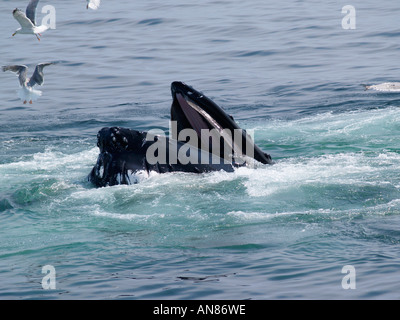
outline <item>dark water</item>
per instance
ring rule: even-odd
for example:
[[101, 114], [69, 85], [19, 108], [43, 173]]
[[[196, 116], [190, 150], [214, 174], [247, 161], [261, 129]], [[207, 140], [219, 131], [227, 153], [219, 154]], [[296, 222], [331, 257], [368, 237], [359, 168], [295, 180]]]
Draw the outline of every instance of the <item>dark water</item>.
[[[52, 5], [56, 8], [56, 29], [46, 31], [39, 43], [33, 35], [11, 35], [18, 26], [11, 13], [15, 7], [24, 8], [27, 1], [0, 1], [0, 64], [27, 64], [32, 72], [36, 62], [59, 61], [46, 69], [42, 97], [32, 105], [25, 105], [17, 98], [18, 79], [10, 73], [1, 73], [0, 109], [0, 299], [399, 299], [400, 185], [400, 95], [365, 91], [362, 85], [399, 80], [400, 6], [395, 1], [293, 1], [202, 1], [103, 1], [99, 11], [87, 10], [83, 1], [39, 1], [38, 20], [42, 19], [41, 6]], [[274, 158], [276, 165], [256, 169], [242, 168], [234, 173], [152, 175], [137, 185], [95, 189], [85, 180], [97, 157], [96, 134], [101, 127], [114, 125], [146, 130], [157, 128], [167, 130], [171, 100], [170, 83], [176, 80], [183, 81], [202, 91], [235, 117], [242, 127], [254, 130], [257, 144]], [[342, 6], [352, 4], [356, 10], [356, 30], [342, 29]], [[44, 265], [52, 265], [56, 272], [56, 289], [46, 290], [42, 287]], [[344, 290], [342, 267], [352, 265], [356, 272], [356, 288]]]

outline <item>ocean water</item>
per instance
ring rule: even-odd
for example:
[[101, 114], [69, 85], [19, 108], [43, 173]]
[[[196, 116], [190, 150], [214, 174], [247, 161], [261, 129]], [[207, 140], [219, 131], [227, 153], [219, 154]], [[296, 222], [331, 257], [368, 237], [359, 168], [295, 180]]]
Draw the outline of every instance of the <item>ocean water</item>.
[[[400, 7], [396, 1], [250, 1], [225, 0], [217, 1], [103, 1], [98, 11], [86, 10], [86, 1], [40, 1], [37, 14], [39, 23], [46, 14], [41, 12], [42, 6], [51, 5], [56, 9], [56, 28], [45, 32], [40, 42], [32, 35], [11, 35], [18, 26], [11, 13], [15, 7], [24, 8], [28, 2], [0, 0], [0, 64], [27, 64], [29, 76], [37, 63], [47, 61], [59, 62], [46, 68], [42, 97], [32, 105], [24, 105], [17, 97], [18, 79], [9, 72], [0, 75], [0, 299], [400, 299], [400, 263], [400, 98], [399, 94], [365, 91], [362, 85], [399, 80]], [[254, 130], [256, 143], [273, 157], [276, 164], [255, 169], [241, 168], [233, 173], [217, 172], [206, 174], [153, 174], [136, 185], [95, 188], [85, 180], [97, 158], [96, 134], [103, 126], [121, 126], [139, 130], [168, 129], [171, 81], [185, 81], [207, 95], [234, 117], [241, 127]], [[351, 30], [342, 28], [342, 7], [351, 4], [356, 10], [356, 28]], [[42, 268], [49, 265], [55, 269], [54, 289], [44, 289]], [[355, 273], [342, 273], [344, 266], [352, 266]], [[345, 289], [346, 283], [354, 285], [353, 289]]]

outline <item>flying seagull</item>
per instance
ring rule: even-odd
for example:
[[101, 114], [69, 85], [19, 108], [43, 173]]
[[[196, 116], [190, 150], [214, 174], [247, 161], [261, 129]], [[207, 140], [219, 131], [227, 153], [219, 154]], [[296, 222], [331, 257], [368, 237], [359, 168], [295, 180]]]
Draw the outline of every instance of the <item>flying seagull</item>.
[[87, 9], [92, 8], [90, 9], [97, 10], [99, 8], [100, 4], [100, 0], [87, 0]]
[[46, 31], [50, 27], [43, 25], [37, 26], [35, 20], [36, 8], [39, 0], [30, 0], [30, 1], [26, 9], [26, 14], [21, 10], [17, 8], [13, 10], [13, 14], [14, 18], [18, 21], [22, 28], [19, 28], [11, 35], [14, 36], [17, 34], [34, 34], [40, 42], [40, 37], [42, 32]]
[[3, 66], [2, 69], [4, 71], [10, 71], [16, 73], [18, 77], [21, 88], [18, 92], [19, 98], [25, 102], [22, 103], [26, 104], [28, 100], [31, 105], [38, 97], [42, 95], [42, 92], [33, 88], [36, 85], [42, 85], [44, 82], [44, 76], [43, 71], [44, 67], [54, 64], [55, 63], [39, 63], [36, 67], [34, 72], [31, 78], [26, 78], [28, 67], [24, 65], [15, 65]]

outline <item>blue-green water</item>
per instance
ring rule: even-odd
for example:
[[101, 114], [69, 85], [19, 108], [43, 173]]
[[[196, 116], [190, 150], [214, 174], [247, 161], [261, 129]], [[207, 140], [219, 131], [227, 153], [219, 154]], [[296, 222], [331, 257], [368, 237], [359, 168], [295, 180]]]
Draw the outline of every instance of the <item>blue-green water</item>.
[[[399, 25], [398, 18], [400, 7], [392, 2], [353, 1], [357, 14], [357, 29], [343, 30], [341, 24], [343, 2], [289, 1], [282, 4], [255, 0], [252, 5], [237, 1], [201, 2], [120, 1], [116, 3], [104, 0], [98, 11], [86, 11], [84, 1], [72, 3], [41, 1], [38, 5], [53, 4], [57, 11], [57, 28], [44, 32], [41, 43], [29, 35], [10, 36], [18, 26], [11, 13], [15, 5], [23, 9], [26, 1], [0, 1], [1, 17], [0, 55], [2, 64], [23, 63], [33, 67], [36, 63], [48, 60], [60, 62], [46, 69], [42, 96], [34, 105], [23, 105], [16, 96], [17, 78], [10, 73], [1, 73], [0, 111], [0, 299], [399, 299], [400, 185], [400, 97], [396, 94], [365, 92], [361, 84], [398, 80]], [[101, 127], [117, 125], [135, 129], [168, 129], [170, 98], [169, 84], [179, 79], [202, 91], [232, 115], [243, 128], [254, 129], [256, 143], [273, 157], [276, 164], [255, 169], [241, 168], [234, 173], [216, 172], [202, 175], [177, 173], [160, 175], [154, 174], [135, 185], [95, 189], [85, 179], [97, 159], [96, 134]], [[56, 273], [56, 290], [42, 289], [42, 267], [46, 265], [54, 266]], [[346, 290], [342, 286], [342, 268], [347, 265], [355, 266], [357, 288]]]

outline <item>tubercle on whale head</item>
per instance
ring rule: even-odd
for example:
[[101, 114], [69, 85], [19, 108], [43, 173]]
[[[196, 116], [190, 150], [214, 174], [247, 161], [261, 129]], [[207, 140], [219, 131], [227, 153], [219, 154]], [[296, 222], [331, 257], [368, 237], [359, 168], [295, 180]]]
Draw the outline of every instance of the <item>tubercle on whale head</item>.
[[114, 152], [131, 151], [137, 149], [141, 145], [143, 138], [142, 132], [132, 130], [124, 128], [118, 127], [105, 127], [100, 130], [97, 135], [97, 145], [99, 148], [101, 153], [105, 152], [116, 153]]

